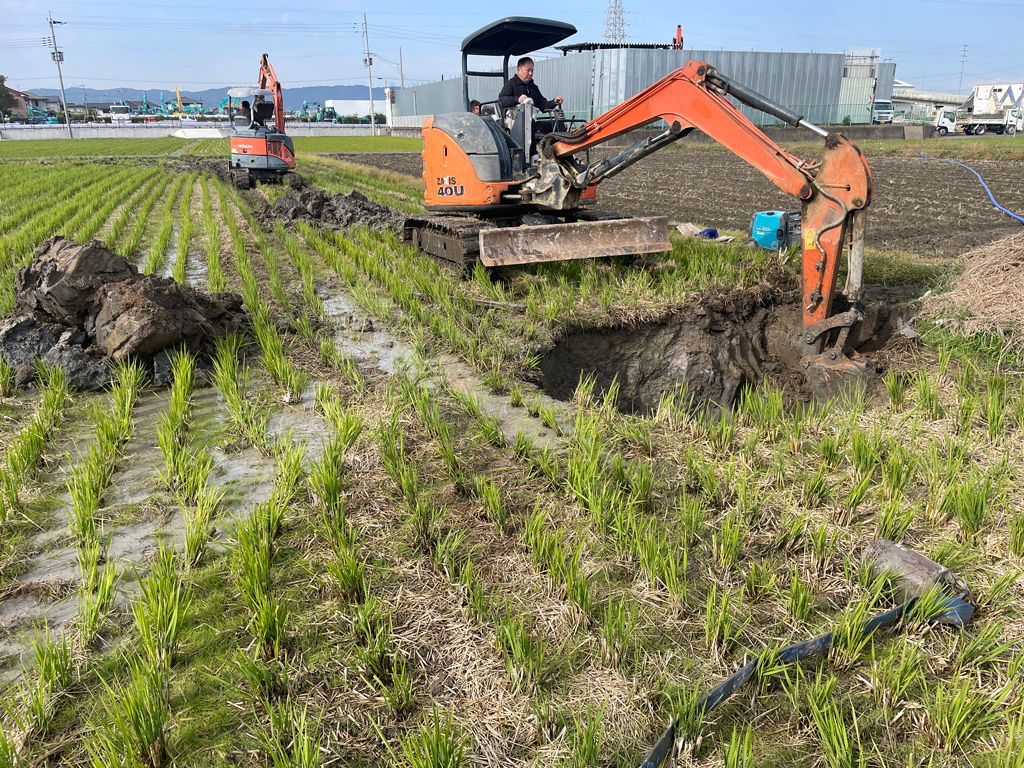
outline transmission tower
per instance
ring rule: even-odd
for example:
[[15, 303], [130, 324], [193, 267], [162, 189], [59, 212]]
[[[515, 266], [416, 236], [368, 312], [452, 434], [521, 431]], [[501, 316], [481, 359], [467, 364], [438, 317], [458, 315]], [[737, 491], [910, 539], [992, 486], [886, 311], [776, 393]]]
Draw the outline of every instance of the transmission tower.
[[623, 44], [626, 38], [625, 27], [624, 12], [621, 0], [609, 0], [606, 17], [603, 41], [607, 43]]

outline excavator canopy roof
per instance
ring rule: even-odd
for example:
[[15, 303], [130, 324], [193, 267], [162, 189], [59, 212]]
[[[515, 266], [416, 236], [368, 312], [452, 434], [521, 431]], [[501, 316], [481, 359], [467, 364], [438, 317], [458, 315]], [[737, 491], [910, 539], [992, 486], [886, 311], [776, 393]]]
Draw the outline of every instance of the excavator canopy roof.
[[261, 95], [265, 97], [273, 97], [274, 91], [268, 89], [264, 89], [249, 87], [235, 87], [228, 90], [228, 96], [232, 98], [246, 98]]
[[460, 49], [464, 55], [504, 56], [517, 56], [552, 46], [577, 32], [576, 27], [568, 23], [545, 19], [528, 17], [507, 17], [483, 27], [465, 38]]

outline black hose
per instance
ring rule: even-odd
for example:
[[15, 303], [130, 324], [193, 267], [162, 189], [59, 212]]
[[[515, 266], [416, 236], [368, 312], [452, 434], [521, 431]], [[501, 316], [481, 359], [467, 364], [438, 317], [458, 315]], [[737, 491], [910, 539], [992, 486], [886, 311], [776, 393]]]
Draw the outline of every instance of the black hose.
[[[695, 705], [693, 715], [698, 717], [719, 706], [722, 702], [749, 682], [761, 659], [754, 659], [709, 692]], [[776, 653], [772, 659], [773, 663], [788, 664], [810, 656], [825, 652], [831, 647], [834, 633], [829, 632], [815, 638], [787, 646]], [[862, 624], [860, 630], [861, 638], [868, 637], [881, 628], [895, 624], [915, 606], [919, 598], [914, 597], [900, 605], [873, 617]], [[674, 744], [679, 720], [678, 716], [668, 725], [639, 768], [656, 768], [665, 760]], [[973, 615], [974, 607], [956, 597], [944, 597], [938, 607], [947, 608], [937, 619], [963, 627]]]

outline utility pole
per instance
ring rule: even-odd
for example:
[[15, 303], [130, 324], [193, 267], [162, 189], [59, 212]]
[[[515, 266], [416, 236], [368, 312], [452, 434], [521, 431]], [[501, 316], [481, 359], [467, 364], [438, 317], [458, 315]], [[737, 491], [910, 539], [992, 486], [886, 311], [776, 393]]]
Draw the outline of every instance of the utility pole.
[[89, 109], [87, 98], [86, 88], [84, 84], [81, 84], [80, 87], [82, 88], [83, 96], [83, 101], [85, 108], [85, 112], [86, 122], [89, 122], [90, 118], [90, 114]]
[[63, 53], [58, 50], [55, 37], [54, 28], [54, 24], [65, 24], [62, 22], [53, 20], [52, 16], [48, 16], [48, 20], [51, 32], [51, 41], [53, 45], [53, 51], [51, 55], [58, 68], [59, 81], [64, 114], [69, 138], [73, 138], [70, 119], [68, 111], [61, 69], [61, 63], [63, 60]]
[[960, 79], [958, 87], [957, 96], [961, 95], [962, 89], [962, 85], [964, 66], [966, 59], [968, 45], [963, 43], [962, 49]]
[[400, 80], [400, 87], [404, 89], [404, 75], [402, 55], [402, 50], [399, 46], [399, 58]]
[[372, 57], [370, 53], [368, 38], [368, 30], [366, 14], [364, 11], [364, 31], [365, 53], [364, 64], [368, 70], [368, 78], [369, 90], [371, 129], [373, 136], [377, 136], [375, 116], [375, 110], [372, 89]]

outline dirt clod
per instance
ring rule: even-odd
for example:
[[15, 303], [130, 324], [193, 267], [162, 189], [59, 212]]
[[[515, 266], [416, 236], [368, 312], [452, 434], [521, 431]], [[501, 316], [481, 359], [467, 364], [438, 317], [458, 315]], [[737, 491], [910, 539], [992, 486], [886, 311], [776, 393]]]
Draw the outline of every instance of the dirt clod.
[[317, 224], [336, 230], [357, 226], [363, 226], [380, 230], [401, 231], [406, 216], [391, 207], [373, 202], [356, 190], [344, 195], [329, 195], [319, 190], [307, 187], [296, 195], [286, 195], [279, 198], [274, 206], [266, 209], [264, 216], [279, 220], [287, 225], [297, 221], [304, 221]]
[[96, 240], [82, 245], [58, 236], [40, 245], [30, 265], [17, 274], [14, 310], [0, 322], [0, 353], [16, 370], [22, 386], [30, 375], [35, 359], [64, 368], [73, 387], [86, 390], [99, 390], [112, 378], [108, 361], [129, 358], [140, 360], [152, 371], [155, 357], [167, 347], [183, 346], [205, 355], [211, 352], [214, 339], [240, 328], [246, 317], [239, 294], [221, 293], [208, 296], [168, 278], [140, 274], [134, 266]]

